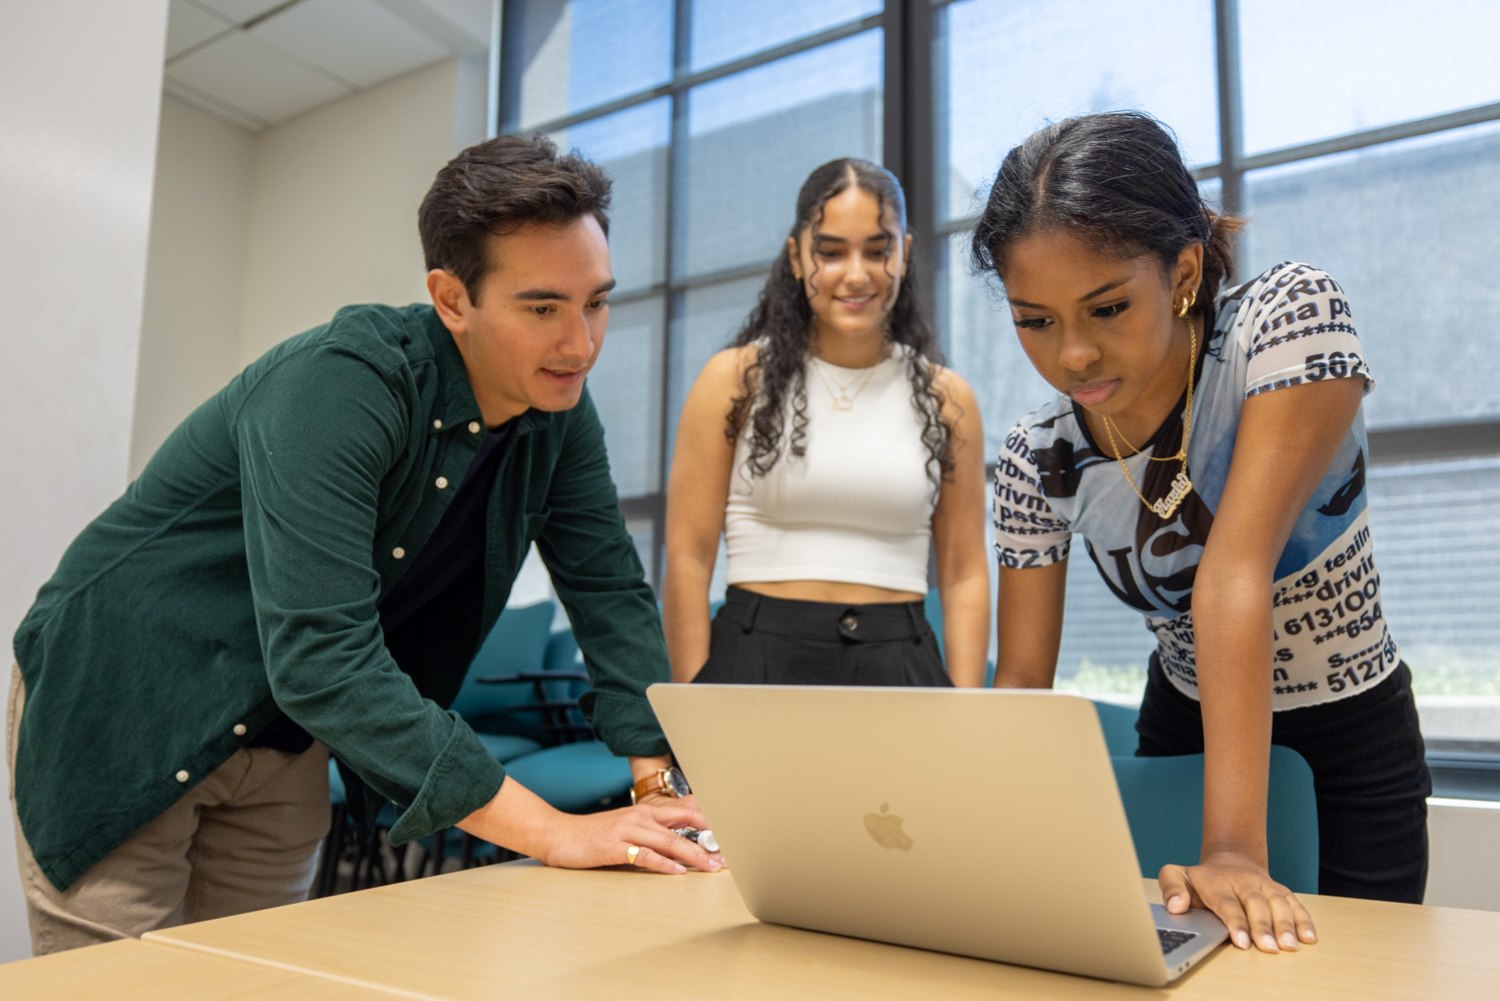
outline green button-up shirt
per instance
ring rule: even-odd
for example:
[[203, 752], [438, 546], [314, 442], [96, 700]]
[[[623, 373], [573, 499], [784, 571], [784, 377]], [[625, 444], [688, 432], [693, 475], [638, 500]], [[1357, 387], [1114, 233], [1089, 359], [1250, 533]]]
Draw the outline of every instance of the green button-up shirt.
[[573, 411], [517, 416], [501, 457], [487, 510], [480, 634], [432, 635], [419, 662], [395, 663], [383, 640], [376, 604], [413, 562], [459, 487], [482, 438], [482, 418], [457, 348], [430, 306], [357, 306], [271, 350], [190, 415], [169, 437], [138, 479], [73, 542], [21, 625], [14, 642], [27, 693], [14, 778], [20, 823], [42, 871], [61, 889], [209, 774], [282, 710], [400, 810], [390, 837], [400, 843], [450, 826], [490, 800], [505, 773], [462, 720], [446, 711], [482, 638], [498, 618], [529, 545], [535, 541], [566, 610], [594, 683], [583, 704], [600, 738], [618, 755], [663, 755], [668, 747], [643, 694], [647, 684], [669, 677], [657, 608], [617, 506], [600, 423], [587, 393]]

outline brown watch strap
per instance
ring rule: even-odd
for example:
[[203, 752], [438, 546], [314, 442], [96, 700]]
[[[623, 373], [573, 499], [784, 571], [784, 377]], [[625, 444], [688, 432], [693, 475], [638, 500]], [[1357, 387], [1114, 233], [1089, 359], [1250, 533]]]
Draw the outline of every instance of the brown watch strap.
[[649, 795], [660, 793], [674, 798], [675, 794], [666, 779], [666, 770], [658, 770], [636, 781], [631, 788], [632, 802], [637, 801]]

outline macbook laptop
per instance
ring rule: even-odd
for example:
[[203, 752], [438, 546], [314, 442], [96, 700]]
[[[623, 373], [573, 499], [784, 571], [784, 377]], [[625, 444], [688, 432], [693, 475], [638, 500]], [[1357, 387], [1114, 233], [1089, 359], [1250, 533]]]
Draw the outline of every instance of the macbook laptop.
[[1225, 925], [1204, 909], [1176, 917], [1148, 900], [1096, 712], [1085, 698], [1047, 691], [746, 685], [652, 685], [648, 696], [717, 839], [746, 907], [762, 921], [1089, 976], [1159, 986], [1175, 978], [1227, 939]]

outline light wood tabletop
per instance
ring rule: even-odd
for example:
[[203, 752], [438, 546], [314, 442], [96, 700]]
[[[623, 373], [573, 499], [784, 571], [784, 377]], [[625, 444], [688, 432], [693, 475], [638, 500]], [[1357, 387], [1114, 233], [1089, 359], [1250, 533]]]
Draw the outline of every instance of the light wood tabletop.
[[666, 877], [628, 868], [575, 872], [522, 862], [476, 869], [152, 933], [147, 940], [433, 998], [784, 998], [1143, 998], [1149, 996], [1257, 1001], [1269, 998], [1500, 998], [1500, 913], [1305, 896], [1322, 941], [1295, 954], [1267, 955], [1222, 948], [1176, 984], [1158, 991], [764, 924], [746, 912], [729, 873]]
[[107, 998], [111, 1001], [190, 1001], [194, 999], [221, 999], [225, 1001], [359, 1001], [363, 999], [393, 999], [392, 993], [274, 967], [264, 963], [236, 960], [129, 939], [119, 941], [0, 965], [0, 997], [16, 1001], [69, 1001], [76, 998]]

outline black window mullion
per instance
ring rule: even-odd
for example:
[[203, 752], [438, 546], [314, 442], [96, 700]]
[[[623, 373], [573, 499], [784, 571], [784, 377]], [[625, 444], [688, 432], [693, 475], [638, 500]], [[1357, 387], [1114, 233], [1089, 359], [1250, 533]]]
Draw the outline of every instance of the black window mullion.
[[[882, 93], [884, 107], [883, 154], [885, 165], [901, 180], [907, 202], [907, 227], [914, 240], [916, 276], [923, 291], [935, 298], [936, 261], [940, 252], [936, 235], [934, 84], [932, 53], [933, 23], [936, 15], [929, 0], [887, 0], [884, 15], [884, 71]], [[940, 325], [939, 336], [946, 350], [947, 325]]]
[[663, 296], [662, 316], [661, 365], [657, 388], [659, 402], [657, 490], [650, 499], [653, 525], [652, 576], [659, 590], [664, 574], [665, 499], [670, 462], [670, 430], [676, 415], [671, 413], [673, 361], [682, 349], [676, 342], [683, 328], [680, 320], [682, 316], [681, 293], [677, 285], [678, 261], [686, 232], [684, 213], [680, 210], [686, 203], [684, 186], [680, 182], [685, 176], [688, 130], [689, 92], [678, 83], [687, 75], [691, 57], [692, 0], [674, 0], [673, 81], [671, 92], [671, 116], [666, 171], [666, 241], [664, 267], [666, 286]]

